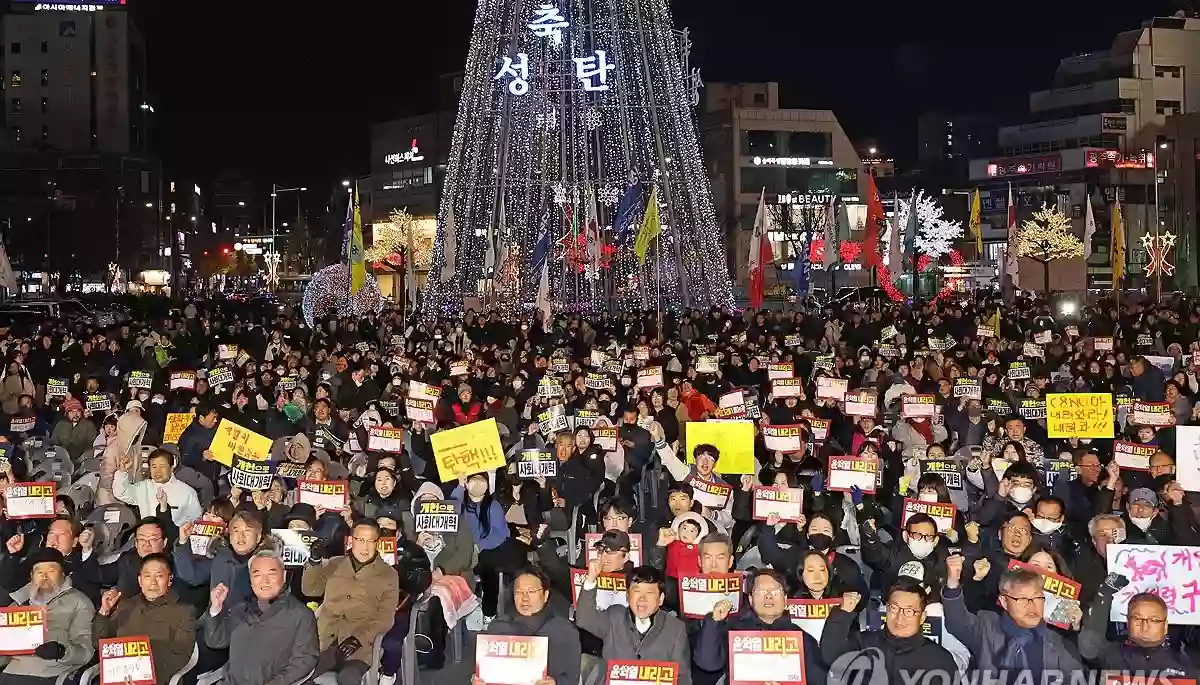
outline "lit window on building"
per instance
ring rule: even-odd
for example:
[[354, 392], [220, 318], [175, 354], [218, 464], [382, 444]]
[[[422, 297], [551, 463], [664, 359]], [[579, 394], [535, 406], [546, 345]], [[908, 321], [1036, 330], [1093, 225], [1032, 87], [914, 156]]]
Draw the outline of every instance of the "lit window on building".
[[22, 74], [20, 70], [13, 70], [10, 75], [10, 81], [9, 79], [10, 87], [14, 88], [22, 86]]

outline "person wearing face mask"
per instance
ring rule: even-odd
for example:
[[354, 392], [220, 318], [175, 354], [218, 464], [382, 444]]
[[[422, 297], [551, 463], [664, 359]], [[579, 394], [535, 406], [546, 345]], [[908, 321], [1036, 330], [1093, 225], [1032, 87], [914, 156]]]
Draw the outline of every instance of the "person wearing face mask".
[[419, 489], [409, 509], [401, 513], [386, 509], [381, 510], [382, 516], [397, 515], [403, 536], [417, 543], [424, 551], [429, 560], [434, 581], [445, 575], [462, 576], [470, 587], [475, 587], [476, 579], [474, 570], [475, 556], [475, 541], [466, 517], [460, 516], [458, 530], [454, 533], [443, 533], [417, 532], [414, 527], [416, 514], [421, 502], [444, 500], [442, 490], [432, 483], [423, 483]]
[[[902, 536], [886, 544], [881, 541], [874, 519], [860, 521], [862, 560], [878, 575], [883, 586], [891, 586], [901, 577], [913, 578], [930, 587], [940, 586], [939, 574], [948, 550], [941, 540], [935, 520], [924, 513], [915, 513], [909, 517], [905, 524]], [[861, 517], [861, 506], [856, 506], [855, 512]]]
[[459, 483], [450, 497], [460, 504], [460, 519], [465, 519], [479, 549], [478, 563], [475, 570], [480, 583], [482, 609], [487, 623], [496, 616], [499, 599], [499, 577], [501, 573], [511, 574], [521, 567], [523, 562], [521, 547], [511, 538], [503, 507], [493, 497], [490, 491], [488, 473], [480, 473], [459, 479]]
[[[823, 555], [832, 574], [840, 581], [841, 586], [865, 593], [869, 592], [857, 562], [836, 550], [834, 546], [835, 523], [830, 516], [821, 512], [814, 512], [807, 519], [802, 515], [801, 520], [793, 524], [782, 524], [777, 516], [768, 516], [767, 521], [760, 526], [757, 545], [763, 561], [790, 577], [797, 577], [802, 571], [803, 558], [812, 550]], [[789, 529], [803, 531], [804, 537], [796, 544], [790, 544], [785, 548], [778, 543], [782, 534], [786, 534]]]
[[1033, 501], [1038, 493], [1038, 484], [1043, 480], [1036, 468], [1028, 462], [1017, 462], [1008, 468], [999, 482], [995, 495], [989, 495], [986, 490], [982, 500], [978, 505], [976, 519], [983, 528], [994, 529], [1003, 518], [1015, 512], [1032, 512]]
[[1065, 505], [1059, 498], [1051, 496], [1040, 498], [1034, 508], [1034, 517], [1032, 521], [1035, 543], [1041, 546], [1058, 551], [1063, 550], [1068, 538], [1067, 531], [1064, 525], [1065, 521]]

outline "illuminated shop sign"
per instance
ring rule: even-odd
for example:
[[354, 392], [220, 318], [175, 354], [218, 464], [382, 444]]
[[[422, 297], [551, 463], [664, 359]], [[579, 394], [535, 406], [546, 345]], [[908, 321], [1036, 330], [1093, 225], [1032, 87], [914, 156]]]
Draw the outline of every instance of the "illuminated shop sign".
[[757, 156], [753, 158], [753, 164], [757, 166], [833, 166], [835, 162], [831, 159], [816, 159], [809, 157], [759, 157]]
[[1085, 166], [1091, 168], [1147, 169], [1154, 167], [1154, 154], [1147, 151], [1125, 154], [1115, 150], [1088, 149], [1086, 153]]
[[420, 152], [417, 139], [413, 139], [411, 145], [411, 149], [400, 152], [391, 153], [386, 155], [384, 160], [387, 165], [393, 165], [421, 161], [426, 158]]
[[1062, 164], [1060, 155], [1046, 155], [1048, 156], [993, 161], [987, 165], [987, 176], [996, 177], [1057, 172], [1062, 170]]

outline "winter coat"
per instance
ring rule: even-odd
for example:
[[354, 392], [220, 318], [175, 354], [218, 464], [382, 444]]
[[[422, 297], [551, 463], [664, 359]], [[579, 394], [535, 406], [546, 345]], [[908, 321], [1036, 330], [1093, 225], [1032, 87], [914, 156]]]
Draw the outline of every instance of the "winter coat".
[[197, 587], [207, 586], [212, 588], [223, 583], [229, 590], [227, 603], [237, 603], [253, 597], [250, 583], [249, 570], [247, 564], [249, 557], [237, 558], [226, 539], [219, 541], [214, 540], [215, 552], [210, 551], [213, 557], [193, 555], [189, 540], [175, 546], [172, 554], [176, 577], [180, 582]]
[[0, 403], [5, 414], [12, 415], [17, 414], [19, 397], [24, 394], [35, 397], [36, 389], [34, 383], [27, 375], [19, 374], [7, 374], [0, 385]]
[[[148, 424], [135, 412], [125, 412], [118, 420], [116, 438], [108, 442], [103, 453], [103, 461], [97, 495], [97, 503], [101, 505], [111, 503], [117, 499], [113, 493], [113, 478], [119, 467], [121, 457], [128, 456], [132, 461], [131, 469], [125, 474], [128, 481], [139, 476], [141, 472], [141, 442]], [[154, 510], [153, 502], [151, 502], [150, 511]]]
[[1113, 598], [1110, 591], [1098, 593], [1082, 623], [1078, 642], [1081, 656], [1090, 663], [1105, 671], [1116, 671], [1144, 676], [1153, 673], [1158, 677], [1194, 679], [1198, 676], [1195, 666], [1179, 649], [1166, 645], [1150, 648], [1141, 647], [1130, 641], [1110, 642], [1106, 636], [1109, 625], [1110, 610]]
[[[467, 582], [469, 586], [474, 587], [474, 569], [476, 561], [475, 542], [465, 516], [460, 516], [458, 520], [458, 529], [456, 533], [431, 533], [442, 538], [444, 545], [430, 561], [433, 568], [440, 568], [444, 574], [462, 576]], [[418, 536], [415, 530], [415, 510], [419, 503], [421, 495], [431, 489], [437, 492], [437, 496], [441, 498], [440, 490], [430, 483], [424, 483], [414, 498], [411, 509], [403, 513], [400, 523], [404, 536], [415, 542]]]
[[230, 685], [258, 685], [300, 683], [315, 670], [319, 654], [316, 621], [313, 611], [286, 592], [263, 608], [253, 596], [247, 601], [233, 602], [228, 597], [224, 610], [215, 617], [206, 611], [200, 621], [206, 646], [215, 649], [229, 649], [228, 669], [224, 682]]
[[580, 679], [580, 667], [581, 651], [579, 631], [570, 621], [562, 617], [553, 615], [553, 610], [547, 606], [541, 614], [531, 617], [512, 616], [507, 618], [498, 618], [489, 625], [486, 632], [492, 635], [523, 636], [542, 636], [548, 638], [548, 651], [547, 676], [557, 683], [568, 684], [578, 683]]
[[80, 422], [73, 424], [67, 419], [60, 420], [54, 427], [51, 434], [49, 444], [53, 446], [60, 446], [66, 449], [72, 460], [78, 461], [86, 454], [90, 456], [90, 450], [98, 432], [94, 423], [89, 419], [84, 418]]
[[[941, 593], [944, 612], [945, 629], [959, 639], [972, 654], [975, 667], [982, 673], [998, 673], [1003, 670], [999, 662], [1003, 655], [1007, 641], [1000, 625], [1001, 615], [991, 611], [970, 612], [963, 598], [962, 587], [956, 588], [944, 588]], [[1049, 629], [1040, 631], [1042, 655], [1041, 669], [1043, 673], [1057, 672], [1068, 673], [1083, 671], [1083, 666], [1079, 658], [1058, 633]]]
[[95, 640], [127, 636], [149, 636], [155, 672], [160, 682], [167, 681], [187, 665], [196, 643], [196, 624], [193, 608], [189, 605], [181, 602], [173, 591], [169, 591], [165, 596], [150, 602], [141, 593], [123, 598], [110, 616], [95, 615], [94, 636]]
[[[86, 665], [93, 657], [95, 650], [92, 633], [92, 623], [95, 612], [92, 602], [81, 592], [73, 587], [71, 579], [66, 578], [61, 589], [46, 604], [46, 642], [57, 642], [67, 650], [60, 660], [50, 661], [31, 655], [14, 656], [4, 670], [4, 675], [21, 675], [42, 678], [56, 678]], [[11, 595], [15, 606], [28, 606], [35, 587], [30, 583]]]
[[765, 622], [748, 608], [740, 613], [728, 616], [724, 621], [713, 620], [711, 613], [700, 622], [694, 657], [695, 667], [708, 673], [718, 673], [726, 671], [729, 663], [728, 636], [730, 631], [779, 631], [794, 632], [802, 639], [805, 664], [805, 682], [824, 683], [826, 679], [826, 669], [821, 659], [820, 645], [814, 638], [798, 629], [786, 612], [771, 623]]
[[378, 556], [355, 572], [351, 555], [330, 559], [318, 565], [307, 565], [303, 570], [302, 591], [305, 596], [324, 596], [317, 623], [320, 650], [325, 650], [350, 637], [358, 638], [361, 646], [350, 658], [370, 663], [373, 645], [377, 637], [388, 631], [392, 626], [400, 598], [398, 572]]
[[[897, 638], [888, 633], [885, 629], [873, 631], [859, 631], [857, 614], [845, 612], [839, 607], [834, 607], [825, 622], [820, 643], [824, 663], [831, 666], [843, 655], [861, 650], [868, 655], [872, 649], [879, 650], [882, 656], [887, 675], [886, 679], [874, 675], [862, 674], [863, 681], [895, 683], [907, 682], [900, 674], [905, 674], [914, 682], [955, 682], [958, 669], [956, 662], [948, 650], [919, 633], [906, 638]], [[945, 674], [942, 679], [930, 678], [925, 680], [913, 679], [913, 674], [922, 672]], [[856, 666], [861, 659], [855, 659]]]
[[643, 636], [638, 633], [630, 610], [626, 606], [614, 605], [601, 612], [596, 605], [596, 587], [589, 588], [585, 585], [580, 592], [577, 605], [576, 625], [600, 639], [603, 643], [602, 657], [606, 660], [638, 660], [675, 662], [680, 665], [677, 685], [691, 685], [691, 659], [688, 638], [683, 621], [663, 610], [658, 611], [652, 618], [651, 629]]

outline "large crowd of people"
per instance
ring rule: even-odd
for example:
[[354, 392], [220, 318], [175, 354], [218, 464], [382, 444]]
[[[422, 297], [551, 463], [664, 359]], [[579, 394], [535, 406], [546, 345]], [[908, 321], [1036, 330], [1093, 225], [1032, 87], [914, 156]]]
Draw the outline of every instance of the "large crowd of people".
[[5, 504], [0, 536], [0, 685], [92, 681], [264, 684], [424, 682], [459, 661], [474, 662], [472, 685], [596, 685], [600, 683], [851, 683], [866, 669], [892, 683], [983, 678], [1036, 683], [1121, 674], [1195, 682], [1200, 632], [1200, 535], [1193, 491], [1200, 486], [1200, 301], [1180, 296], [1146, 304], [1094, 302], [1068, 318], [1034, 295], [1008, 304], [982, 295], [919, 305], [885, 302], [801, 306], [788, 310], [559, 315], [548, 321], [469, 311], [456, 320], [404, 319], [400, 312], [306, 323], [298, 314], [254, 315], [223, 299], [202, 299], [170, 312], [139, 313], [103, 330], [49, 320], [30, 338], [0, 328], [0, 483]]

